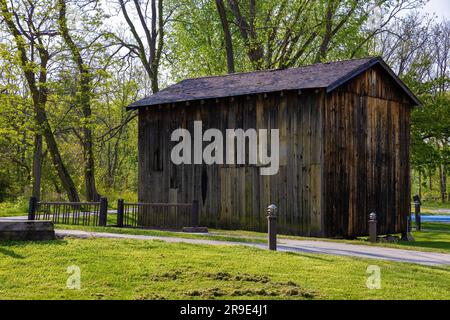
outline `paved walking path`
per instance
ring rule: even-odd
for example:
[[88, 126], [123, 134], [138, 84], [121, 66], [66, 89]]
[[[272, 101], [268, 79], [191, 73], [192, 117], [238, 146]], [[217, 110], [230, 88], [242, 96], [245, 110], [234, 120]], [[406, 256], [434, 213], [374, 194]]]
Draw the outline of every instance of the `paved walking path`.
[[[389, 248], [333, 242], [309, 240], [296, 240], [280, 239], [278, 245], [278, 251], [325, 254], [354, 257], [403, 262], [433, 266], [440, 265], [450, 265], [450, 254], [438, 253]], [[115, 238], [126, 239], [149, 240], [158, 240], [173, 243], [205, 244], [210, 245], [240, 245], [264, 249], [268, 247], [261, 243], [239, 242], [232, 242], [202, 239], [192, 239], [173, 237], [150, 236], [109, 233], [90, 232], [75, 230], [56, 230], [57, 236], [70, 236], [84, 238], [94, 237], [101, 238]]]
[[[439, 253], [390, 248], [362, 245], [357, 245], [338, 242], [314, 240], [301, 240], [279, 239], [278, 246], [278, 251], [325, 254], [354, 257], [403, 262], [426, 265], [450, 265], [450, 254]], [[265, 249], [268, 247], [264, 244], [260, 243], [242, 242], [233, 242], [203, 239], [193, 239], [174, 237], [151, 236], [96, 232], [89, 232], [77, 230], [55, 230], [56, 234], [61, 237], [68, 236], [83, 238], [95, 237], [100, 238], [115, 238], [126, 239], [149, 240], [158, 240], [173, 243], [205, 244], [210, 245], [240, 245]], [[26, 217], [5, 217], [0, 220], [21, 220], [26, 219]]]

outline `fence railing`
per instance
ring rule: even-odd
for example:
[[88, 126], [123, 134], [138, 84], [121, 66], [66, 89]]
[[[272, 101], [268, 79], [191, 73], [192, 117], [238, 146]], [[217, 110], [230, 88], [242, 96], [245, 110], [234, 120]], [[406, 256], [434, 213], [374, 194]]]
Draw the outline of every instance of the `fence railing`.
[[[191, 203], [125, 203], [123, 199], [119, 199], [117, 205], [117, 227], [152, 228], [174, 230], [180, 230], [185, 227], [199, 227], [199, 202], [195, 200]], [[99, 202], [38, 202], [35, 197], [30, 197], [28, 217], [29, 220], [48, 220], [58, 224], [82, 225], [93, 226], [107, 226], [108, 202], [107, 198], [101, 198]]]
[[39, 202], [33, 197], [30, 198], [28, 217], [29, 220], [49, 220], [56, 224], [84, 225], [91, 226], [106, 226], [107, 220], [107, 212], [108, 204], [106, 198], [101, 198], [99, 202]]
[[191, 203], [126, 203], [122, 200], [120, 198], [118, 202], [117, 219], [117, 225], [120, 227], [142, 227], [162, 229], [181, 229], [184, 227], [197, 227], [199, 223], [199, 210], [198, 201], [194, 201]]

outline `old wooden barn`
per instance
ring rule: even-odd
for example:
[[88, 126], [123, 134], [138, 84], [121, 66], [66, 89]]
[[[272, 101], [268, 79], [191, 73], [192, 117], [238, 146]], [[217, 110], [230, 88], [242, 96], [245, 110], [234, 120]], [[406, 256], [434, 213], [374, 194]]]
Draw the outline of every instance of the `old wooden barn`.
[[[264, 71], [184, 80], [131, 105], [128, 109], [139, 109], [139, 202], [189, 202], [195, 199], [199, 200], [201, 225], [218, 228], [234, 228], [259, 231], [266, 231], [266, 207], [273, 202], [279, 206], [279, 232], [306, 236], [351, 237], [366, 235], [368, 231], [368, 214], [373, 211], [377, 213], [380, 234], [404, 233], [410, 205], [409, 134], [411, 109], [420, 102], [386, 64], [381, 58], [367, 58], [306, 66], [292, 69]], [[279, 172], [275, 175], [260, 175], [261, 166], [257, 164], [184, 164], [176, 165], [171, 160], [171, 149], [177, 144], [171, 140], [171, 133], [178, 128], [185, 128], [194, 135], [193, 122], [202, 120], [203, 129], [216, 128], [223, 132], [230, 128], [279, 129]]]

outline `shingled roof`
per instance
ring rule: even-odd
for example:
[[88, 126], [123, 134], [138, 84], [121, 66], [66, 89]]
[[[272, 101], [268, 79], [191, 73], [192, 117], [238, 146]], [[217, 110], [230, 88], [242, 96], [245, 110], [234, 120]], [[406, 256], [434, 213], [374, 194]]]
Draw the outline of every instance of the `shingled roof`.
[[310, 65], [297, 68], [240, 73], [221, 76], [215, 76], [196, 78], [184, 80], [152, 95], [136, 102], [127, 107], [128, 109], [179, 102], [211, 99], [281, 91], [320, 88], [326, 89], [328, 93], [351, 79], [377, 64], [381, 66], [395, 81], [411, 99], [415, 105], [420, 105], [420, 102], [414, 95], [381, 58], [376, 57]]

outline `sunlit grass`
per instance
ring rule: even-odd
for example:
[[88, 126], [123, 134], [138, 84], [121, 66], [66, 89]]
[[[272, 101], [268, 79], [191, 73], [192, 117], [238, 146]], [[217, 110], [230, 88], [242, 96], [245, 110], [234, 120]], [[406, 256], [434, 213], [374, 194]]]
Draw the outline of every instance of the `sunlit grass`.
[[[0, 242], [0, 299], [233, 299], [450, 299], [450, 267], [430, 267], [390, 262], [321, 255], [274, 252], [239, 246], [215, 246], [165, 243], [157, 241], [149, 241], [114, 239], [68, 239], [49, 242]], [[366, 286], [368, 266], [374, 264], [381, 268], [381, 290], [369, 290]], [[81, 271], [81, 290], [66, 289], [67, 266], [77, 265]]]
[[14, 202], [0, 202], [0, 217], [17, 216], [27, 215], [28, 213], [28, 203], [29, 202], [24, 199], [19, 199], [18, 201]]

